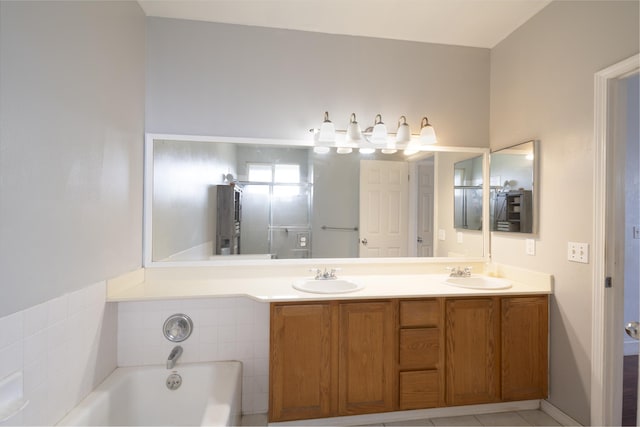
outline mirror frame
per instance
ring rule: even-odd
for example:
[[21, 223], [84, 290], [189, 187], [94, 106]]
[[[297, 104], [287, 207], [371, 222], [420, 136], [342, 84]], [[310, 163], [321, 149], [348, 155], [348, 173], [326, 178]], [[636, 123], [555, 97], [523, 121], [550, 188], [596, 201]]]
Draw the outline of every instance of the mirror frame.
[[[211, 142], [260, 145], [280, 145], [313, 148], [315, 143], [311, 140], [295, 140], [260, 138], [208, 136], [171, 134], [145, 133], [144, 156], [143, 209], [143, 268], [206, 266], [232, 267], [237, 266], [285, 266], [290, 265], [303, 266], [358, 264], [369, 264], [452, 263], [465, 262], [469, 263], [486, 262], [490, 259], [490, 227], [483, 227], [482, 233], [483, 247], [483, 255], [478, 257], [451, 258], [447, 257], [358, 258], [316, 258], [294, 259], [264, 259], [180, 261], [153, 261], [152, 257], [153, 191], [153, 182], [154, 170], [153, 166], [154, 152], [153, 141], [158, 140], [169, 140], [191, 142]], [[430, 146], [419, 153], [407, 158], [412, 159], [418, 159], [422, 153], [435, 152], [462, 152], [483, 155], [483, 224], [489, 224], [489, 183], [490, 149], [480, 147]]]
[[[532, 166], [533, 170], [532, 171], [532, 213], [533, 217], [532, 224], [532, 230], [530, 233], [492, 230], [489, 231], [492, 233], [497, 233], [496, 236], [503, 236], [516, 237], [520, 236], [525, 238], [529, 238], [537, 236], [539, 231], [540, 201], [540, 187], [539, 183], [540, 175], [540, 140], [534, 139], [529, 139], [522, 142], [490, 151], [490, 157], [495, 154], [497, 154], [501, 151], [510, 149], [524, 144], [531, 143], [533, 144], [533, 154], [534, 158]], [[491, 172], [489, 166], [489, 174]], [[490, 224], [490, 229], [492, 225]]]

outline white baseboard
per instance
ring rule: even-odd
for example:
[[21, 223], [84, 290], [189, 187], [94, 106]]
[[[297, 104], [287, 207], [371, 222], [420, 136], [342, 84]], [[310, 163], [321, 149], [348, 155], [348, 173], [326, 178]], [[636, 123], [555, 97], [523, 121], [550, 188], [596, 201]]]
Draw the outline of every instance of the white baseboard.
[[540, 400], [529, 400], [525, 401], [509, 402], [491, 404], [475, 405], [469, 405], [454, 407], [449, 407], [391, 412], [361, 415], [348, 416], [281, 422], [269, 423], [270, 426], [342, 426], [379, 424], [400, 421], [405, 421], [432, 418], [471, 415], [539, 409], [541, 404]]
[[547, 401], [542, 399], [540, 402], [540, 410], [541, 410], [564, 426], [581, 426], [581, 424], [565, 413]]

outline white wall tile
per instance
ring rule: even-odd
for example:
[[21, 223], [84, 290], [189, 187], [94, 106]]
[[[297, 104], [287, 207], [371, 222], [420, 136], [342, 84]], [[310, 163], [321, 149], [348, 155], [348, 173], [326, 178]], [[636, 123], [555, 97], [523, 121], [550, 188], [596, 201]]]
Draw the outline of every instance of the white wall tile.
[[23, 370], [23, 342], [19, 341], [0, 350], [0, 378], [3, 378], [17, 371]]
[[46, 328], [48, 320], [48, 307], [47, 303], [42, 303], [24, 310], [24, 336], [27, 337], [40, 331]]
[[268, 387], [269, 315], [269, 304], [255, 301], [248, 298], [234, 297], [232, 298], [216, 298], [130, 302], [118, 303], [118, 343], [117, 348], [118, 366], [134, 366], [144, 364], [165, 364], [169, 353], [175, 344], [166, 340], [162, 333], [162, 325], [168, 316], [178, 313], [183, 313], [191, 317], [194, 323], [193, 335], [180, 344], [184, 350], [177, 366], [181, 363], [214, 361], [219, 360], [239, 360], [243, 362], [243, 412], [248, 413], [257, 413], [266, 411], [264, 394]]
[[8, 316], [0, 318], [0, 331], [3, 331], [0, 335], [0, 350], [23, 339], [23, 312], [19, 312]]
[[3, 332], [0, 338], [0, 378], [17, 371], [24, 371], [24, 396], [30, 403], [19, 415], [7, 421], [4, 425], [53, 425], [82, 399], [116, 367], [117, 357], [117, 305], [105, 303], [106, 287], [105, 282], [100, 282], [0, 319], [0, 328]]

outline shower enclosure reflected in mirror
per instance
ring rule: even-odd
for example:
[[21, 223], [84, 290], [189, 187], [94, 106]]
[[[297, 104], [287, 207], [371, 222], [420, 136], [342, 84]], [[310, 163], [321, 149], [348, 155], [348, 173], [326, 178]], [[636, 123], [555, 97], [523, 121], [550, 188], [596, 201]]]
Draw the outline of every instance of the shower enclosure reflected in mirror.
[[536, 215], [537, 196], [535, 186], [537, 179], [537, 170], [536, 163], [538, 148], [538, 141], [533, 140], [502, 149], [491, 153], [490, 178], [490, 203], [491, 231], [519, 233], [537, 233], [537, 219]]
[[456, 162], [454, 166], [454, 224], [456, 229], [478, 230], [482, 230], [483, 200], [482, 194], [483, 180], [483, 156], [475, 156], [471, 158]]
[[484, 256], [488, 235], [470, 232], [463, 240], [457, 235], [453, 222], [454, 195], [453, 190], [454, 163], [468, 158], [488, 156], [488, 149], [438, 147], [432, 152], [424, 152], [408, 157], [403, 154], [361, 154], [355, 151], [349, 154], [316, 154], [308, 143], [254, 139], [147, 135], [145, 162], [145, 265], [160, 262], [174, 262], [325, 258], [404, 257], [464, 257], [479, 258]]

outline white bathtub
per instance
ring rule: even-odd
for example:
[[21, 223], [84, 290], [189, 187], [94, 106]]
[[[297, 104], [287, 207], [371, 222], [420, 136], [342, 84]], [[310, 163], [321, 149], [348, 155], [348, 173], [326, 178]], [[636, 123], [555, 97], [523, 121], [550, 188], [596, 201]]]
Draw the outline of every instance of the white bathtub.
[[[57, 425], [92, 425], [117, 426], [130, 425], [135, 426], [146, 425], [231, 426], [240, 425], [241, 405], [242, 366], [239, 361], [184, 364], [178, 363], [173, 370], [168, 370], [163, 366], [153, 366], [118, 368], [65, 417]], [[176, 390], [169, 390], [165, 383], [168, 376], [175, 371], [182, 377], [182, 385]]]

